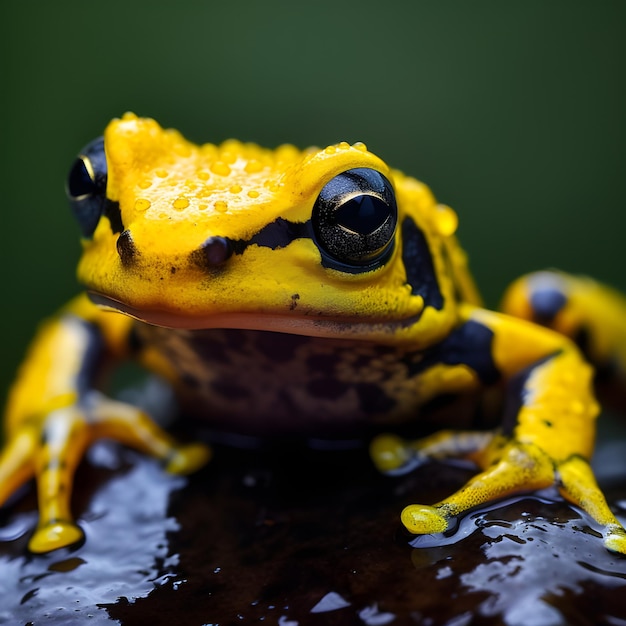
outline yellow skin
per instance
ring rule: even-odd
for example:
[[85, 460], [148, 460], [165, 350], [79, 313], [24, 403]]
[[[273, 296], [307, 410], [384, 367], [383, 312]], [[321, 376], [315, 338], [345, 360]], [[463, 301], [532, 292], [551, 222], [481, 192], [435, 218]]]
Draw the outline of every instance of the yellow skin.
[[[506, 425], [488, 432], [444, 431], [416, 441], [404, 441], [392, 435], [378, 435], [371, 444], [372, 459], [382, 471], [397, 471], [423, 458], [467, 457], [482, 470], [463, 489], [433, 506], [411, 504], [402, 513], [402, 521], [412, 533], [444, 532], [451, 518], [468, 509], [512, 493], [557, 485], [563, 495], [603, 526], [606, 548], [626, 554], [626, 532], [608, 507], [589, 466], [598, 410], [592, 387], [592, 369], [570, 338], [532, 322], [550, 323], [571, 338], [583, 327], [591, 334], [590, 360], [618, 361], [626, 352], [625, 302], [618, 296], [598, 307], [609, 291], [595, 283], [588, 293], [571, 277], [560, 276], [571, 287], [557, 313], [539, 321], [533, 306], [533, 280], [528, 277], [515, 284], [504, 301], [509, 315], [484, 310], [455, 237], [456, 217], [451, 208], [438, 204], [425, 185], [392, 169], [360, 144], [300, 151], [289, 145], [270, 150], [234, 141], [199, 147], [152, 121], [128, 114], [111, 122], [104, 133], [107, 178], [98, 180], [99, 152], [85, 152], [69, 182], [73, 207], [98, 206], [98, 211], [78, 217], [85, 236], [77, 275], [87, 289], [40, 329], [11, 392], [5, 420], [6, 444], [0, 456], [0, 504], [30, 477], [37, 480], [40, 520], [28, 547], [37, 554], [73, 544], [83, 538], [69, 508], [74, 473], [87, 447], [98, 438], [109, 437], [162, 459], [169, 471], [188, 474], [210, 460], [210, 449], [203, 444], [179, 445], [138, 408], [106, 397], [97, 387], [103, 369], [132, 357], [172, 382], [184, 406], [216, 427], [260, 434], [285, 431], [324, 435], [345, 419], [345, 427], [392, 427], [398, 422], [427, 419], [429, 401], [443, 394], [466, 394], [502, 388], [512, 402]], [[364, 168], [384, 175], [397, 205], [397, 218], [383, 243], [355, 261], [312, 231], [321, 191], [344, 172]], [[221, 364], [229, 377], [259, 364], [258, 373], [239, 377], [244, 393], [218, 391]], [[259, 345], [268, 337], [288, 342], [287, 366]], [[383, 403], [359, 401], [359, 389]], [[329, 396], [329, 374], [339, 388]], [[620, 319], [610, 330], [603, 319]], [[99, 193], [104, 204], [88, 204]], [[365, 241], [348, 231], [349, 241]], [[319, 383], [317, 394], [307, 382]]]

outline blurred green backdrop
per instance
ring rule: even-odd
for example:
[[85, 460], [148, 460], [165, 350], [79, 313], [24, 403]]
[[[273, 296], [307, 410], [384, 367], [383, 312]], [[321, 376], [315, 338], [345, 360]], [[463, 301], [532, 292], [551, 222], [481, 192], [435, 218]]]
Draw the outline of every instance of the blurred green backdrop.
[[623, 0], [592, 2], [577, 0], [508, 2], [488, 1], [393, 1], [237, 2], [133, 0], [38, 2], [4, 0], [0, 9], [1, 77], [1, 157], [3, 234], [1, 246], [3, 347], [0, 362], [0, 390], [4, 394], [37, 322], [77, 291], [73, 270], [79, 252], [78, 231], [66, 207], [63, 188], [66, 173], [78, 149], [100, 133], [109, 119], [129, 109], [176, 127], [196, 141], [219, 141], [232, 136], [271, 145], [287, 142], [304, 145], [361, 140], [390, 163], [428, 183], [440, 200], [454, 207], [461, 216], [460, 232], [489, 305], [494, 306], [507, 281], [525, 271], [550, 266], [592, 274], [626, 290], [625, 210], [626, 206], [625, 155], [626, 4]]

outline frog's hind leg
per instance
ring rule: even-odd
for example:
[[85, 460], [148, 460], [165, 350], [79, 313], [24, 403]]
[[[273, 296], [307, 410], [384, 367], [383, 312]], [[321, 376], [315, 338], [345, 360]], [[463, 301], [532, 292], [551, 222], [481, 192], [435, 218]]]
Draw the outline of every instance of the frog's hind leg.
[[[607, 383], [609, 378], [623, 389], [626, 384], [626, 296], [611, 288], [585, 276], [575, 276], [554, 270], [536, 272], [523, 276], [514, 282], [506, 291], [501, 304], [502, 311], [510, 315], [531, 321], [554, 330], [574, 340], [592, 365], [596, 368], [601, 379]], [[622, 401], [626, 404], [626, 393]]]

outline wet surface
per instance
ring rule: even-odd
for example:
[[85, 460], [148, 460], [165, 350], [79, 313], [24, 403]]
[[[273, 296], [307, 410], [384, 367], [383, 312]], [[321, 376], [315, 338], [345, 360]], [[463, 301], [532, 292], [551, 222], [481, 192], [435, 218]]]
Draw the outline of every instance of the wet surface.
[[[605, 551], [594, 523], [550, 492], [508, 500], [464, 517], [450, 536], [411, 537], [399, 527], [400, 508], [411, 502], [433, 502], [459, 487], [471, 474], [470, 468], [432, 463], [402, 478], [381, 477], [371, 466], [365, 450], [314, 452], [302, 448], [262, 452], [217, 447], [214, 463], [190, 479], [167, 476], [155, 462], [113, 445], [98, 444], [81, 468], [73, 505], [87, 536], [83, 546], [42, 556], [29, 556], [25, 546], [35, 522], [35, 500], [31, 485], [0, 516], [0, 624], [184, 624], [278, 624], [282, 626], [420, 624], [428, 626], [479, 624], [493, 625], [626, 624], [626, 558]], [[626, 515], [626, 479], [610, 470], [616, 456], [625, 459], [624, 443], [619, 453], [612, 441], [604, 474], [609, 499], [624, 522]]]

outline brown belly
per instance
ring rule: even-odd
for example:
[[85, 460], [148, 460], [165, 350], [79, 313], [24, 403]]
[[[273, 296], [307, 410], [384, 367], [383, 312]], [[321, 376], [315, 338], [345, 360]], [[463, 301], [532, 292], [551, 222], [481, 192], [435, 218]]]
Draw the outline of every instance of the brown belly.
[[348, 436], [380, 425], [397, 423], [415, 418], [421, 404], [416, 379], [423, 368], [423, 354], [365, 342], [315, 338], [268, 332], [226, 329], [194, 331], [165, 329], [141, 324], [138, 328], [139, 340], [157, 348], [178, 374], [177, 389], [183, 411], [208, 421], [213, 428], [254, 435], [301, 434], [324, 437]]

